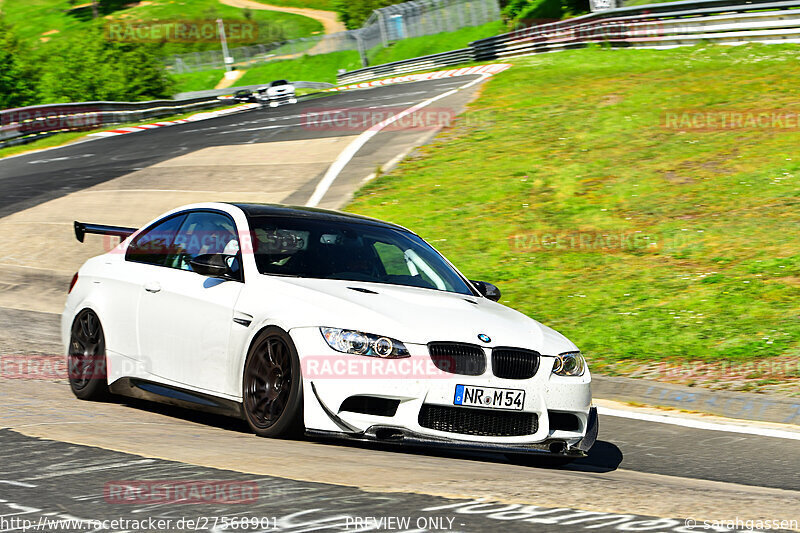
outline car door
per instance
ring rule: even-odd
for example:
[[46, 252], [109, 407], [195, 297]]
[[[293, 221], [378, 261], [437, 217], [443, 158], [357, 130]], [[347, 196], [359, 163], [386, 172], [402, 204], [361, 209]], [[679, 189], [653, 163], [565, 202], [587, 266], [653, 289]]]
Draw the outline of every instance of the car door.
[[144, 357], [153, 374], [169, 381], [213, 392], [224, 392], [226, 388], [225, 377], [229, 375], [229, 341], [235, 304], [243, 287], [243, 282], [209, 277], [193, 272], [190, 263], [198, 255], [210, 253], [225, 253], [237, 260], [239, 249], [236, 227], [232, 217], [220, 211], [200, 210], [189, 212], [183, 222], [165, 262], [165, 268], [144, 284], [138, 317], [140, 346]]
[[108, 258], [109, 267], [113, 266], [113, 275], [101, 281], [108, 287], [104, 294], [111, 295], [107, 304], [110, 314], [104, 325], [107, 337], [112, 340], [107, 348], [126, 358], [119, 361], [109, 369], [109, 380], [125, 376], [144, 376], [148, 370], [141, 363], [141, 353], [137, 328], [138, 307], [145, 281], [155, 278], [161, 272], [169, 249], [184, 219], [184, 214], [171, 215], [153, 223], [136, 235], [124, 250], [125, 255], [121, 258]]

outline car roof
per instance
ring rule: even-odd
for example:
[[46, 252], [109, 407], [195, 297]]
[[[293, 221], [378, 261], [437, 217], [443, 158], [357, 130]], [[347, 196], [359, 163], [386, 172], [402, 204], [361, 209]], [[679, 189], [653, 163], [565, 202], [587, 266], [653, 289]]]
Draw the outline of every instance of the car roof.
[[410, 232], [407, 228], [399, 225], [360, 215], [309, 207], [274, 204], [250, 203], [231, 203], [230, 204], [242, 210], [247, 217], [275, 216], [339, 222], [362, 223]]

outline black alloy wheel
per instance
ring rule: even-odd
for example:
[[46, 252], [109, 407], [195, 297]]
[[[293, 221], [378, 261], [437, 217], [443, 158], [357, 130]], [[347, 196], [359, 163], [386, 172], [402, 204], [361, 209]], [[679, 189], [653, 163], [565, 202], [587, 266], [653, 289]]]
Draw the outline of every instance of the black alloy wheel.
[[302, 409], [302, 379], [298, 355], [289, 335], [278, 327], [269, 327], [258, 334], [252, 344], [244, 367], [243, 384], [243, 400], [245, 417], [252, 430], [259, 436], [268, 437], [292, 436], [301, 433], [303, 428]]
[[97, 315], [90, 309], [83, 309], [75, 318], [72, 325], [68, 357], [68, 377], [71, 388], [76, 397], [85, 400], [97, 400], [105, 398], [108, 394], [106, 367], [106, 348], [103, 328]]

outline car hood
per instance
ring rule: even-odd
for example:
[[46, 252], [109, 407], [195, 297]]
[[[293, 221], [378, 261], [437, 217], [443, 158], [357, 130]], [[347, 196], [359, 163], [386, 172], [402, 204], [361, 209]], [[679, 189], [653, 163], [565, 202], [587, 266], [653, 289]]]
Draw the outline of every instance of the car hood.
[[[413, 287], [351, 281], [261, 276], [270, 286], [270, 294], [284, 302], [292, 302], [291, 307], [296, 311], [292, 322], [298, 327], [338, 327], [392, 337], [405, 343], [426, 344], [433, 341], [463, 342], [488, 346], [509, 346], [533, 349], [549, 356], [577, 349], [574, 344], [559, 333], [512, 309], [484, 298]], [[479, 334], [489, 335], [491, 342], [483, 343], [478, 338]]]

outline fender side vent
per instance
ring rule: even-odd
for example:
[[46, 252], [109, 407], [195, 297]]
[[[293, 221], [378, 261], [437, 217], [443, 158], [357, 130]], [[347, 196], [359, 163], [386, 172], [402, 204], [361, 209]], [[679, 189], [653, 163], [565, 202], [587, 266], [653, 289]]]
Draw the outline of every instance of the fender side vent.
[[364, 288], [360, 287], [348, 287], [348, 289], [368, 294], [378, 294], [378, 293], [369, 289]]
[[383, 398], [379, 397], [362, 395], [348, 397], [341, 405], [339, 412], [345, 411], [355, 413], [377, 416], [393, 417], [396, 413], [400, 400]]

